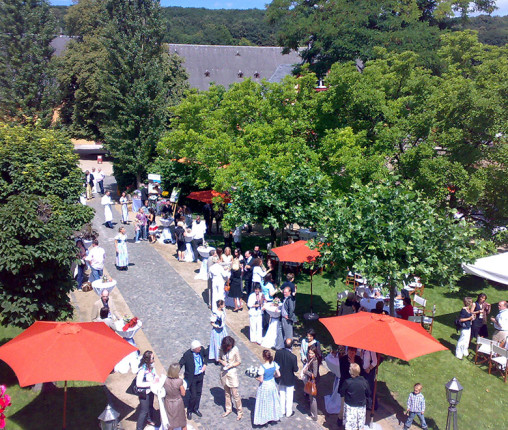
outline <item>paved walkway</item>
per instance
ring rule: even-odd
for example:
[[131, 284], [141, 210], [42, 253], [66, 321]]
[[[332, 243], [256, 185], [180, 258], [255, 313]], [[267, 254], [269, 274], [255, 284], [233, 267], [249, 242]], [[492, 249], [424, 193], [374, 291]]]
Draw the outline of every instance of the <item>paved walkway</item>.
[[[118, 282], [118, 287], [132, 313], [143, 321], [143, 330], [164, 368], [177, 361], [189, 347], [192, 340], [197, 339], [208, 347], [211, 329], [209, 321], [210, 312], [203, 300], [147, 241], [135, 245], [133, 239], [128, 240], [129, 259], [132, 264], [127, 271], [116, 271], [114, 264], [115, 249], [113, 239], [120, 224], [116, 224], [114, 230], [108, 229], [103, 225], [103, 210], [100, 204], [100, 198], [95, 197], [89, 204], [97, 210], [93, 226], [100, 232], [99, 243], [106, 251], [106, 267]], [[232, 414], [226, 418], [220, 418], [224, 408], [224, 392], [219, 381], [220, 367], [212, 364], [207, 368], [202, 398], [201, 409], [204, 418], [196, 418], [198, 428], [207, 429], [240, 429], [253, 428], [252, 419], [258, 382], [244, 375], [244, 371], [248, 366], [261, 364], [257, 358], [235, 334], [230, 332], [237, 342], [242, 358], [240, 369], [240, 393], [242, 397], [244, 412], [244, 420], [236, 422], [236, 415]], [[298, 405], [292, 418], [284, 420], [270, 427], [277, 428], [315, 429], [321, 427], [306, 418], [308, 413], [306, 406]], [[134, 229], [132, 225], [127, 227], [128, 238], [134, 237]], [[106, 188], [114, 186], [109, 176], [106, 181]], [[115, 220], [119, 220], [119, 211], [114, 211]], [[131, 380], [131, 374], [124, 377]]]

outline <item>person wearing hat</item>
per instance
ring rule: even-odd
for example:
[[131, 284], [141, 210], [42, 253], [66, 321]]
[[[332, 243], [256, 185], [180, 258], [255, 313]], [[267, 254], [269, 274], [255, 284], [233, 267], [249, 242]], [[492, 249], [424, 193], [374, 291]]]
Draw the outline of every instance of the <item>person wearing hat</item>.
[[184, 377], [190, 394], [187, 412], [187, 419], [191, 419], [193, 413], [199, 417], [203, 417], [199, 409], [204, 377], [207, 365], [207, 359], [204, 353], [201, 343], [197, 340], [192, 340], [190, 349], [185, 352], [179, 362], [181, 368], [185, 366]]

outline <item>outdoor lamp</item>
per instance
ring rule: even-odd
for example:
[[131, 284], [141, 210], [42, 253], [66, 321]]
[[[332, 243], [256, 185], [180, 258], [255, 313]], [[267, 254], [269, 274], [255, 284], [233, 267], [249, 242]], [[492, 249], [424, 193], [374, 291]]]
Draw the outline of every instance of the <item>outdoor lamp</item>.
[[112, 406], [108, 404], [102, 413], [100, 414], [98, 418], [100, 422], [100, 426], [101, 430], [118, 430], [119, 420], [118, 422], [119, 413], [115, 410], [114, 410]]
[[457, 421], [457, 411], [456, 406], [460, 401], [463, 389], [463, 388], [455, 377], [448, 382], [445, 386], [447, 398], [449, 404], [447, 420], [446, 426], [446, 430], [458, 430]]

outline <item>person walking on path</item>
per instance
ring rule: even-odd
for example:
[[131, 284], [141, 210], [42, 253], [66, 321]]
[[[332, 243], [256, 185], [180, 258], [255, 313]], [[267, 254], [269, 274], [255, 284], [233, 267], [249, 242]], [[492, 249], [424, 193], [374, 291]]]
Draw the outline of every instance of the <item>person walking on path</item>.
[[239, 380], [237, 367], [241, 364], [241, 359], [239, 350], [235, 345], [234, 339], [230, 336], [226, 336], [222, 341], [218, 362], [222, 365], [221, 380], [225, 393], [225, 413], [221, 416], [225, 417], [232, 413], [232, 396], [235, 402], [237, 411], [237, 421], [241, 420], [243, 416], [242, 403], [238, 390], [239, 384]]
[[[307, 362], [304, 367], [302, 371], [303, 376], [304, 384], [311, 381], [317, 386], [319, 375], [320, 357], [318, 354], [318, 350], [316, 345], [312, 345], [308, 348], [307, 357]], [[316, 422], [318, 418], [317, 401], [317, 393], [313, 394], [305, 391], [306, 398], [307, 396], [309, 401], [310, 407], [310, 418]]]
[[187, 411], [187, 418], [189, 421], [192, 417], [192, 413], [196, 414], [199, 418], [203, 416], [199, 409], [205, 372], [207, 365], [207, 359], [204, 353], [201, 343], [197, 340], [193, 340], [191, 343], [191, 348], [185, 352], [179, 362], [180, 368], [185, 366], [184, 379], [186, 380], [188, 389], [190, 393]]
[[212, 328], [210, 339], [209, 355], [208, 359], [218, 361], [219, 357], [219, 352], [221, 345], [223, 339], [227, 336], [226, 319], [226, 313], [224, 309], [225, 305], [224, 300], [218, 300], [216, 304], [217, 311], [213, 312], [210, 321]]
[[99, 246], [99, 243], [97, 239], [94, 239], [91, 246], [88, 251], [88, 255], [84, 258], [89, 264], [91, 269], [91, 273], [89, 279], [92, 284], [96, 280], [100, 279], [103, 275], [104, 264], [105, 256], [105, 252], [103, 248]]
[[147, 222], [147, 218], [142, 208], [141, 207], [136, 215], [136, 235], [135, 242], [137, 243], [141, 240], [148, 240], [145, 236], [145, 227]]
[[294, 396], [295, 374], [298, 370], [297, 356], [292, 353], [293, 339], [289, 338], [284, 341], [285, 348], [276, 351], [274, 361], [279, 365], [280, 369], [279, 392], [282, 411], [282, 415], [288, 418], [293, 415], [293, 400]]
[[128, 214], [128, 200], [127, 196], [125, 192], [122, 192], [122, 194], [119, 200], [119, 201], [121, 205], [121, 220], [123, 224], [128, 224], [129, 219]]
[[86, 193], [87, 200], [91, 200], [93, 198], [92, 189], [94, 185], [94, 175], [87, 170], [85, 173], [85, 177]]
[[428, 428], [425, 419], [424, 414], [426, 405], [424, 395], [421, 393], [422, 389], [422, 385], [418, 383], [414, 385], [414, 391], [409, 394], [407, 405], [406, 415], [408, 415], [408, 418], [404, 425], [404, 430], [408, 430], [411, 426], [414, 419], [415, 415], [419, 417], [421, 424], [422, 429], [425, 430]]
[[493, 340], [501, 344], [505, 343], [508, 336], [508, 305], [506, 301], [500, 301], [498, 304], [499, 313], [494, 317], [491, 318], [491, 320], [494, 324], [495, 331], [492, 339]]
[[[105, 176], [100, 167], [98, 169], [96, 177], [97, 185], [99, 186], [101, 195], [104, 195], [104, 182]], [[99, 192], [98, 188], [96, 191]]]
[[118, 270], [128, 270], [129, 261], [128, 256], [127, 246], [126, 242], [127, 238], [125, 227], [119, 227], [119, 232], [115, 237], [116, 265]]
[[261, 286], [257, 285], [254, 288], [254, 292], [248, 297], [248, 301], [247, 305], [249, 309], [250, 337], [250, 341], [256, 343], [261, 344], [262, 340], [262, 320], [263, 310], [262, 310], [265, 299], [264, 295], [261, 292]]
[[166, 394], [164, 398], [164, 405], [170, 426], [167, 430], [172, 430], [178, 428], [185, 430], [187, 429], [187, 423], [183, 398], [185, 397], [186, 391], [183, 385], [183, 381], [179, 376], [180, 367], [178, 363], [174, 363], [169, 367], [166, 380], [164, 382], [163, 387]]
[[278, 332], [276, 344], [276, 350], [280, 349], [284, 347], [284, 341], [287, 339], [293, 339], [293, 327], [295, 316], [295, 297], [292, 295], [290, 287], [285, 287], [283, 291], [284, 298], [281, 309], [281, 322], [278, 327]]
[[111, 209], [113, 202], [110, 195], [110, 191], [108, 190], [101, 200], [101, 203], [104, 207], [105, 223], [106, 227], [113, 229], [114, 228], [112, 223], [113, 219], [112, 209]]
[[140, 403], [138, 419], [137, 420], [136, 430], [143, 430], [146, 424], [153, 426], [155, 425], [153, 418], [155, 411], [153, 406], [154, 394], [151, 389], [151, 385], [158, 382], [158, 377], [155, 371], [154, 364], [154, 355], [152, 351], [145, 351], [141, 360], [136, 379], [136, 384], [137, 388], [144, 388], [146, 393], [144, 397], [140, 395], [139, 398]]
[[275, 377], [280, 377], [279, 365], [273, 361], [272, 355], [270, 351], [265, 349], [262, 355], [264, 363], [258, 370], [258, 377], [256, 378], [260, 383], [257, 391], [253, 423], [255, 425], [264, 425], [269, 422], [274, 421], [279, 421], [282, 416], [282, 411], [279, 394], [275, 382]]

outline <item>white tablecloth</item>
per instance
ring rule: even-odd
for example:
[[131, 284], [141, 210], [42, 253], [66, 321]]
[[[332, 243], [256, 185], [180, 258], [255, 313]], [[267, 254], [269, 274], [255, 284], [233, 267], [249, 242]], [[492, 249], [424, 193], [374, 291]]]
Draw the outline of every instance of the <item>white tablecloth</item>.
[[271, 348], [275, 347], [276, 343], [277, 335], [279, 329], [280, 321], [281, 310], [282, 304], [276, 305], [272, 303], [266, 303], [262, 308], [269, 314], [271, 318], [268, 329], [265, 335], [262, 340], [261, 345], [265, 348]]
[[132, 327], [125, 331], [123, 331], [123, 327], [124, 327], [126, 323], [122, 320], [118, 320], [114, 322], [115, 326], [115, 331], [122, 337], [128, 340], [133, 338], [137, 331], [142, 327], [142, 323], [141, 320], [138, 320], [136, 326]]
[[215, 250], [215, 248], [210, 246], [206, 247], [200, 245], [197, 249], [199, 254], [202, 258], [202, 261], [200, 269], [198, 274], [196, 275], [194, 279], [208, 280], [207, 262], [208, 260], [210, 251]]
[[96, 294], [101, 295], [103, 290], [107, 290], [110, 294], [115, 287], [118, 281], [114, 280], [113, 280], [109, 282], [103, 282], [102, 279], [99, 279], [93, 282], [92, 281], [92, 286]]

